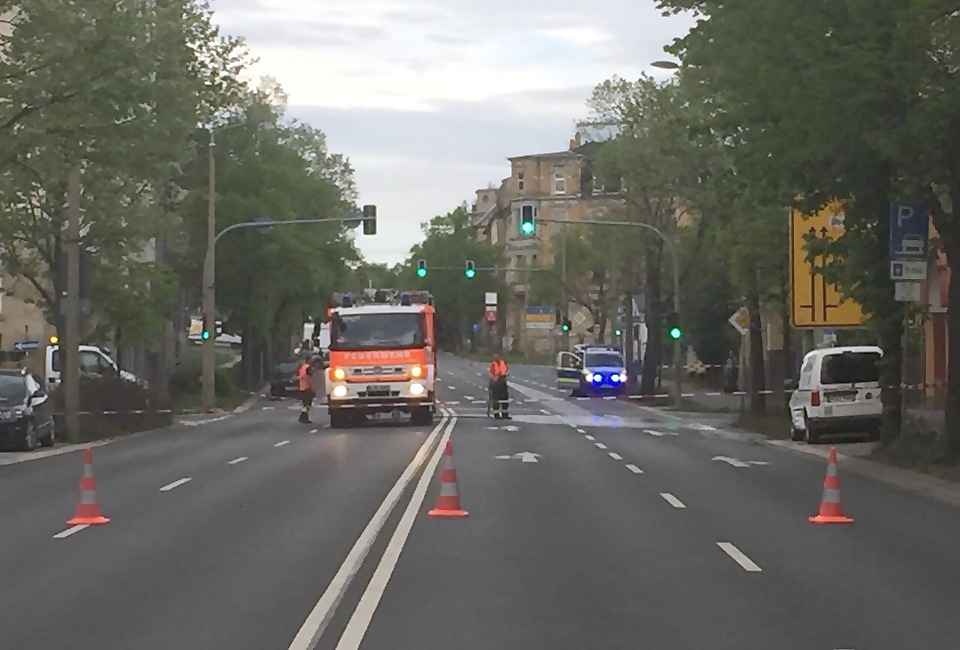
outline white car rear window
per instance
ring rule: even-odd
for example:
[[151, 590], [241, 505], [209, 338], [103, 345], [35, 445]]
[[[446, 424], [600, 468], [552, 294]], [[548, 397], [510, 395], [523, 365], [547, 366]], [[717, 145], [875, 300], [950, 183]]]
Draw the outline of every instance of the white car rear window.
[[821, 366], [821, 376], [820, 380], [822, 385], [865, 383], [875, 383], [879, 381], [881, 355], [874, 352], [845, 352], [838, 354], [827, 355], [823, 358]]

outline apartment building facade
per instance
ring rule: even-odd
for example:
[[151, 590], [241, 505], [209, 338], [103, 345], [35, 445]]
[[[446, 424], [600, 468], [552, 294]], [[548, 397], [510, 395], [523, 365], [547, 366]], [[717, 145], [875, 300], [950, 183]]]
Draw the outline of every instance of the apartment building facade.
[[[504, 344], [506, 348], [531, 354], [543, 354], [554, 350], [556, 331], [542, 325], [528, 326], [527, 308], [554, 306], [534, 305], [530, 303], [530, 269], [552, 269], [560, 252], [554, 250], [554, 238], [564, 226], [542, 220], [577, 221], [600, 217], [620, 202], [616, 195], [605, 191], [594, 182], [592, 160], [602, 143], [582, 143], [578, 133], [570, 142], [567, 150], [509, 157], [510, 175], [502, 180], [499, 186], [477, 190], [473, 211], [478, 238], [491, 244], [504, 246], [506, 262], [506, 281], [510, 294], [500, 301], [504, 319]], [[583, 314], [575, 320], [574, 334], [585, 332], [593, 323], [587, 311], [571, 303], [566, 312], [572, 315]], [[521, 236], [519, 225], [523, 211], [530, 211], [538, 221], [535, 237]]]

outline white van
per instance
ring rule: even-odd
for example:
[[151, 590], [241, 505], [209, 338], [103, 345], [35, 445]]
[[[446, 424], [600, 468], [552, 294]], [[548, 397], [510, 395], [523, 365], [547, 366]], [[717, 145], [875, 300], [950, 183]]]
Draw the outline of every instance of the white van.
[[[125, 380], [143, 384], [141, 380], [131, 373], [119, 369], [118, 365], [107, 352], [97, 346], [79, 345], [81, 374], [105, 376], [118, 376]], [[48, 391], [61, 383], [62, 361], [58, 345], [51, 345], [46, 348], [45, 375]]]
[[822, 433], [869, 433], [873, 440], [879, 439], [882, 412], [881, 393], [879, 381], [880, 365], [883, 355], [882, 349], [875, 346], [844, 346], [811, 351], [804, 356], [798, 386], [792, 394], [789, 402], [792, 426], [792, 439], [796, 441], [805, 440], [809, 443], [817, 443]]

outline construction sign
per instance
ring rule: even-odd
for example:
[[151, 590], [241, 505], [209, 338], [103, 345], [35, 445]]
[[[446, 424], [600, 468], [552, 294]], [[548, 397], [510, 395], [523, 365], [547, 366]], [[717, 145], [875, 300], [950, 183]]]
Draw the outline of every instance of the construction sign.
[[797, 328], [825, 328], [858, 327], [864, 325], [865, 317], [859, 304], [852, 300], [842, 300], [839, 290], [835, 285], [829, 283], [815, 268], [822, 268], [828, 260], [816, 258], [813, 265], [807, 261], [807, 237], [836, 239], [844, 232], [844, 213], [841, 203], [831, 203], [812, 217], [791, 209], [790, 219], [791, 303], [791, 324]]

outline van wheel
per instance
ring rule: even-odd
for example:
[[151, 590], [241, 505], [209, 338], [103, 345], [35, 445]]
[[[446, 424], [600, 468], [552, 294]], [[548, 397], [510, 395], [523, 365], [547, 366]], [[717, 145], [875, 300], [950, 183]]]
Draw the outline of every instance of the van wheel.
[[791, 441], [796, 442], [800, 442], [804, 440], [805, 433], [801, 430], [796, 429], [791, 424]]

